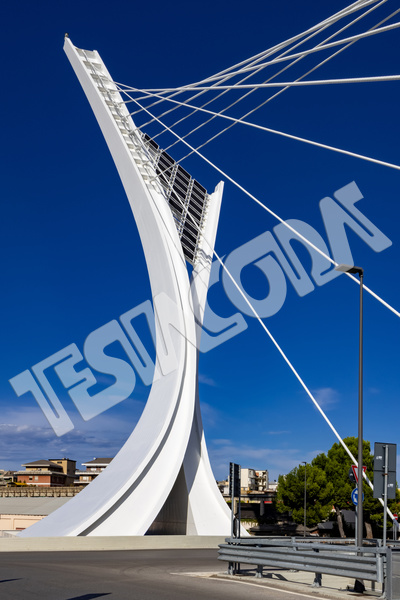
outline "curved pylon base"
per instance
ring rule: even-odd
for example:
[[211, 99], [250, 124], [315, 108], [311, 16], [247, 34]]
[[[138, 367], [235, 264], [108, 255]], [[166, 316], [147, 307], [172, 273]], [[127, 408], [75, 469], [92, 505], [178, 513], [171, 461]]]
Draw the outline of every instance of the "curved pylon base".
[[[156, 320], [156, 338], [157, 372], [163, 374], [154, 380], [148, 400], [140, 420], [128, 440], [109, 466], [87, 488], [58, 510], [20, 534], [25, 537], [36, 536], [114, 536], [158, 533], [210, 535], [230, 535], [230, 512], [217, 487], [210, 466], [202, 427], [198, 395], [198, 348], [222, 193], [222, 185], [218, 186], [214, 194], [203, 196], [207, 207], [202, 218], [202, 229], [190, 254], [177, 234], [176, 220], [163, 188], [160, 184], [155, 164], [142, 135], [135, 126], [116, 86], [97, 52], [76, 49], [66, 37], [64, 48], [96, 116], [120, 176], [138, 228], [147, 264], [154, 306], [162, 304]], [[165, 335], [170, 336], [177, 367], [169, 371], [165, 371], [159, 359], [165, 352]], [[190, 286], [185, 260], [192, 260], [194, 278]], [[170, 322], [181, 334], [169, 334]]]

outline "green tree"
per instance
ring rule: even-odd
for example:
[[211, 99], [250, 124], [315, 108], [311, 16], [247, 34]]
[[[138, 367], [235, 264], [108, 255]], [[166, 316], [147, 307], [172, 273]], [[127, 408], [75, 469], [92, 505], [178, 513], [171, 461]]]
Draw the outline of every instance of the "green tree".
[[328, 480], [324, 471], [318, 467], [307, 464], [306, 466], [300, 465], [284, 476], [280, 475], [278, 480], [277, 501], [277, 507], [280, 512], [291, 511], [293, 520], [298, 523], [304, 523], [304, 501], [305, 469], [307, 469], [306, 506], [306, 523], [308, 527], [315, 525], [328, 518], [332, 506], [331, 499], [333, 492], [332, 484]]
[[[351, 493], [356, 484], [350, 482], [348, 474], [352, 464], [352, 461], [341, 444], [335, 443], [326, 455], [322, 454], [318, 455], [312, 462], [313, 465], [323, 468], [333, 486], [332, 503], [336, 514], [340, 535], [341, 537], [345, 537], [344, 527], [342, 518], [341, 509], [354, 509], [351, 499]], [[363, 453], [364, 459], [363, 464], [367, 466], [367, 470], [371, 473], [370, 442], [363, 441]], [[358, 446], [357, 438], [353, 437], [348, 437], [344, 441], [354, 456], [357, 456]], [[364, 520], [368, 517], [365, 502], [364, 504]], [[366, 499], [370, 500], [368, 492], [366, 494]]]
[[[344, 527], [341, 510], [355, 510], [351, 500], [351, 493], [356, 483], [351, 483], [349, 477], [352, 461], [346, 451], [341, 444], [335, 442], [327, 454], [320, 454], [307, 465], [307, 525], [310, 526], [328, 518], [333, 506], [335, 512], [341, 537], [345, 537]], [[304, 519], [304, 466], [300, 465], [285, 476], [280, 476], [278, 481], [277, 502], [277, 507], [279, 511], [291, 510], [295, 522], [302, 523]], [[363, 491], [365, 496], [363, 505], [365, 533], [367, 538], [373, 538], [373, 524], [381, 525], [383, 521], [383, 508], [379, 501], [373, 498], [373, 492], [364, 479]], [[363, 441], [363, 459], [362, 464], [367, 467], [366, 474], [373, 481], [373, 458], [368, 441]], [[358, 448], [358, 439], [354, 437], [348, 437], [343, 440], [353, 455], [357, 458]], [[389, 501], [389, 508], [394, 512], [400, 513], [400, 494], [397, 490], [396, 500]], [[389, 528], [393, 525], [388, 521]]]
[[[330, 482], [332, 482], [334, 490], [332, 501], [336, 514], [341, 537], [345, 537], [342, 516], [340, 510], [347, 509], [355, 510], [351, 501], [351, 493], [356, 484], [350, 482], [348, 474], [351, 468], [352, 462], [346, 451], [341, 444], [335, 443], [326, 455], [322, 454], [317, 456], [312, 462], [313, 465], [324, 469]], [[365, 532], [367, 538], [373, 538], [372, 523], [379, 521], [383, 513], [383, 509], [379, 501], [373, 498], [373, 492], [364, 479], [363, 491], [365, 496], [363, 505]], [[363, 460], [362, 464], [367, 467], [366, 472], [368, 477], [372, 482], [373, 476], [373, 456], [370, 450], [370, 442], [363, 440]], [[358, 438], [354, 437], [344, 438], [344, 442], [355, 457], [357, 457], [358, 449]]]

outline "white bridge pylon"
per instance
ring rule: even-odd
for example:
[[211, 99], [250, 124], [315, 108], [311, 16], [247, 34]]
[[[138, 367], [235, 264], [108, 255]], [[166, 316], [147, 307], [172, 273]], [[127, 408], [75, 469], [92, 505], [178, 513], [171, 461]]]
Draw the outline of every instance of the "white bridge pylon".
[[[203, 432], [198, 393], [198, 350], [223, 188], [221, 182], [210, 196], [196, 181], [190, 179], [182, 206], [178, 204], [181, 200], [167, 175], [158, 146], [137, 129], [111, 77], [97, 52], [77, 49], [66, 36], [64, 48], [98, 121], [120, 176], [137, 225], [147, 265], [156, 317], [156, 363], [155, 376], [146, 406], [139, 421], [127, 441], [107, 469], [86, 488], [62, 507], [20, 534], [25, 537], [56, 536], [110, 536], [155, 534], [230, 535], [230, 511], [218, 489], [210, 465]], [[176, 359], [174, 369], [168, 368], [165, 352], [167, 335], [172, 343]], [[193, 264], [192, 278], [189, 282], [186, 260]]]

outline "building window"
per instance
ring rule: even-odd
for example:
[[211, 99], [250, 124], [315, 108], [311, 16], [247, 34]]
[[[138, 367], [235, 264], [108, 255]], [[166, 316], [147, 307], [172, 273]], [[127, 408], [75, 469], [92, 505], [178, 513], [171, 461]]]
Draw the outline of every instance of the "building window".
[[37, 477], [39, 476], [35, 476], [35, 481], [38, 481], [39, 478]]

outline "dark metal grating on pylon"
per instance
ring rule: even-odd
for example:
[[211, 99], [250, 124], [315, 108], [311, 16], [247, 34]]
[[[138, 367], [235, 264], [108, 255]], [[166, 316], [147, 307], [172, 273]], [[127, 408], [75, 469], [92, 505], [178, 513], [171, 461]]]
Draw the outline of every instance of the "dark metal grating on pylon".
[[156, 171], [160, 183], [164, 190], [169, 205], [175, 220], [184, 255], [187, 261], [193, 265], [196, 259], [201, 230], [204, 225], [208, 204], [209, 196], [205, 188], [199, 183], [180, 165], [166, 152], [162, 150], [156, 142], [146, 134], [142, 134], [145, 147]]

